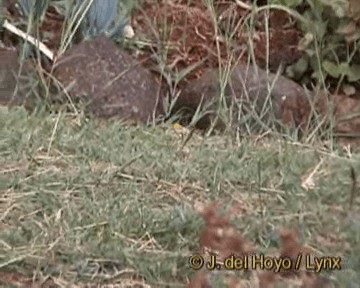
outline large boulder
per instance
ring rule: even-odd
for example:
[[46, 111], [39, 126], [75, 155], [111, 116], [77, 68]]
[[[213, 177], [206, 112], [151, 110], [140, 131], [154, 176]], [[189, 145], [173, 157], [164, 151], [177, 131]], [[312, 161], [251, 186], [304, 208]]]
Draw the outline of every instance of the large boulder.
[[[286, 124], [294, 125], [298, 127], [305, 126], [311, 110], [310, 105], [309, 98], [305, 90], [299, 85], [283, 76], [267, 72], [257, 67], [243, 64], [239, 64], [232, 69], [225, 86], [224, 93], [226, 103], [228, 107], [233, 107], [235, 112], [240, 113], [245, 117], [251, 115], [255, 110], [257, 115], [263, 117], [263, 121], [272, 115], [276, 119], [281, 121]], [[200, 78], [190, 82], [179, 95], [173, 110], [175, 113], [182, 110], [193, 115], [200, 103], [206, 110], [207, 114], [198, 123], [198, 128], [205, 128], [209, 127], [216, 113], [221, 93], [221, 86], [219, 78], [219, 72], [216, 68], [206, 71]]]
[[67, 51], [55, 62], [53, 74], [55, 78], [61, 85], [71, 96], [73, 101], [81, 100], [84, 103], [86, 112], [94, 116], [107, 118], [116, 117], [125, 121], [144, 123], [152, 119], [160, 114], [163, 96], [158, 85], [149, 71], [127, 53], [119, 48], [109, 39], [104, 36], [96, 36], [90, 40], [86, 41], [74, 46]]

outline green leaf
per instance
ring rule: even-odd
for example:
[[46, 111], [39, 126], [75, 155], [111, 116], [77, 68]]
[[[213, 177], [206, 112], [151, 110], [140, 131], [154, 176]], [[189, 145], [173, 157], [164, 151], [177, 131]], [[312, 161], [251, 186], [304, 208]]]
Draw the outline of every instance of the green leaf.
[[323, 63], [323, 67], [326, 72], [330, 75], [335, 78], [338, 78], [343, 75], [347, 77], [348, 81], [351, 82], [359, 81], [360, 79], [360, 65], [349, 65], [349, 63], [343, 62], [339, 64], [334, 63], [327, 60], [326, 59]]
[[342, 73], [341, 74], [341, 69], [339, 65], [330, 61], [326, 60], [324, 60], [322, 65], [324, 70], [331, 76], [334, 78], [338, 78], [340, 77]]
[[290, 78], [295, 79], [300, 79], [306, 71], [308, 68], [308, 61], [305, 57], [301, 57], [296, 63], [288, 67], [287, 66], [286, 73]]
[[338, 18], [342, 18], [342, 17], [346, 16], [347, 10], [348, 0], [317, 0], [320, 1], [324, 6], [328, 6], [331, 7], [333, 11]]
[[360, 65], [353, 65], [349, 67], [347, 77], [348, 77], [348, 81], [351, 82], [359, 81], [360, 79]]

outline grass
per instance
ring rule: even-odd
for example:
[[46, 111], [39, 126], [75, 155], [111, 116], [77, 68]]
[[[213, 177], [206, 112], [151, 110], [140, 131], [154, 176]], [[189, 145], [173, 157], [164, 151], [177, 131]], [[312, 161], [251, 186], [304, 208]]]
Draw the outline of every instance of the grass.
[[[10, 111], [2, 107], [0, 115], [0, 241], [0, 271], [15, 271], [43, 281], [48, 275], [61, 287], [77, 287], [84, 283], [120, 283], [124, 286], [184, 287], [188, 277], [193, 274], [186, 259], [199, 247], [198, 238], [203, 225], [202, 219], [194, 210], [194, 204], [220, 201], [225, 209], [231, 209], [234, 225], [263, 251], [279, 246], [279, 228], [292, 226], [300, 231], [300, 238], [320, 254], [343, 257], [343, 271], [325, 273], [336, 287], [358, 287], [360, 260], [360, 203], [357, 197], [349, 210], [353, 182], [350, 176], [350, 166], [359, 172], [360, 166], [359, 155], [340, 150], [332, 152], [320, 147], [314, 148], [274, 139], [256, 141], [249, 139], [236, 140], [228, 136], [214, 136], [205, 140], [195, 134], [181, 152], [182, 136], [166, 125], [155, 127], [125, 127], [118, 121], [103, 122], [74, 117], [64, 114], [51, 115], [40, 113], [29, 115], [21, 108]], [[303, 177], [313, 170], [321, 162], [320, 166], [313, 176], [315, 186], [307, 191], [301, 187]]]
[[[195, 206], [216, 201], [220, 202], [224, 211], [231, 211], [232, 223], [257, 246], [258, 252], [269, 253], [280, 246], [279, 230], [283, 227], [299, 229], [300, 241], [311, 247], [319, 256], [342, 256], [343, 271], [326, 271], [322, 272], [335, 287], [358, 287], [360, 270], [360, 213], [359, 188], [351, 173], [352, 166], [356, 177], [360, 167], [359, 154], [339, 148], [331, 150], [319, 145], [306, 145], [273, 137], [248, 136], [235, 138], [229, 134], [204, 138], [195, 133], [189, 138], [165, 124], [156, 127], [126, 126], [116, 120], [104, 122], [62, 113], [54, 114], [38, 112], [30, 115], [20, 108], [9, 111], [5, 108], [0, 109], [0, 285], [8, 286], [16, 282], [8, 278], [30, 277], [26, 283], [38, 287], [50, 278], [56, 287], [81, 287], [90, 283], [100, 286], [116, 284], [120, 287], [184, 287], [193, 273], [188, 264], [188, 257], [199, 249], [199, 236], [204, 226], [203, 220], [196, 211]], [[62, 46], [73, 37], [70, 26], [64, 30]], [[183, 70], [174, 78], [180, 80], [189, 70]], [[215, 31], [217, 30], [216, 15], [212, 13]], [[253, 47], [249, 36], [249, 50]], [[225, 287], [219, 283], [213, 287]], [[253, 29], [245, 26], [240, 29]]]

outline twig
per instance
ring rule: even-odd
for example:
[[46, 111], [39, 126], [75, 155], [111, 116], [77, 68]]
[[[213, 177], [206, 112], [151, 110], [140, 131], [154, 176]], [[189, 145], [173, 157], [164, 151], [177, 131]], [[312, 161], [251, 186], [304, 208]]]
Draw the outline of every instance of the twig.
[[252, 6], [245, 3], [239, 0], [235, 0], [235, 1], [238, 6], [247, 10], [252, 10]]
[[3, 26], [4, 28], [13, 33], [17, 35], [25, 40], [29, 42], [33, 45], [39, 48], [40, 51], [47, 57], [52, 61], [54, 61], [54, 53], [44, 44], [38, 40], [17, 28], [9, 22], [6, 20], [5, 19]]

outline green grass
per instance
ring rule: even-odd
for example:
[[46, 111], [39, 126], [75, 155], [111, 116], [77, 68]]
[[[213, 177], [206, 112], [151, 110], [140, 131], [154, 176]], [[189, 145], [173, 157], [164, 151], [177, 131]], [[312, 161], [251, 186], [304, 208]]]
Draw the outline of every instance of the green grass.
[[[214, 136], [205, 140], [195, 134], [183, 150], [179, 152], [183, 139], [166, 125], [155, 127], [126, 127], [116, 121], [102, 122], [73, 117], [69, 115], [28, 114], [22, 109], [8, 110], [2, 107], [0, 116], [0, 271], [15, 271], [30, 275], [52, 276], [62, 288], [72, 283], [122, 283], [138, 281], [157, 287], [182, 287], [193, 273], [187, 263], [187, 257], [199, 247], [198, 238], [203, 226], [202, 218], [194, 211], [194, 204], [220, 200], [226, 209], [235, 203], [243, 208], [233, 215], [233, 224], [263, 251], [279, 246], [279, 230], [282, 226], [299, 228], [300, 238], [322, 255], [342, 256], [345, 269], [341, 272], [325, 273], [336, 287], [358, 287], [360, 260], [360, 204], [358, 196], [349, 210], [352, 182], [349, 167], [360, 170], [359, 154], [350, 155], [342, 150], [331, 152], [321, 148], [313, 148], [274, 139], [255, 142], [249, 139], [235, 140], [227, 136]], [[307, 191], [301, 187], [301, 177], [315, 168], [321, 160], [321, 165], [314, 176], [315, 187]]]
[[[340, 149], [331, 151], [321, 146], [314, 147], [272, 138], [253, 139], [257, 136], [234, 139], [230, 135], [214, 136], [205, 139], [195, 134], [182, 150], [186, 136], [180, 136], [171, 127], [164, 124], [156, 127], [127, 127], [116, 121], [103, 122], [65, 114], [40, 113], [29, 115], [21, 108], [10, 111], [1, 107], [0, 112], [0, 287], [10, 285], [1, 273], [20, 273], [34, 278], [34, 288], [51, 276], [56, 287], [83, 287], [85, 282], [101, 285], [118, 283], [122, 287], [184, 287], [193, 272], [188, 265], [188, 257], [199, 248], [199, 236], [204, 223], [193, 207], [198, 203], [221, 202], [224, 209], [237, 207], [232, 214], [232, 223], [265, 254], [280, 247], [279, 231], [281, 227], [298, 228], [301, 242], [305, 242], [320, 256], [342, 256], [343, 272], [328, 271], [324, 273], [335, 287], [359, 287], [360, 279], [360, 204], [359, 186], [354, 189], [350, 171], [353, 166], [356, 176], [360, 168], [360, 155]], [[301, 187], [302, 179], [314, 170], [314, 188], [307, 190]], [[71, 28], [64, 29], [61, 48], [72, 38]], [[254, 58], [252, 39], [249, 35], [249, 54]], [[245, 25], [228, 30], [246, 29], [250, 33], [253, 28]], [[178, 80], [187, 73], [186, 69], [175, 76]], [[219, 30], [213, 10], [214, 29]], [[206, 1], [208, 8], [212, 8], [212, 1]], [[319, 60], [318, 48], [314, 57]], [[281, 7], [290, 14], [295, 14], [288, 9]], [[321, 79], [325, 79], [320, 68]], [[225, 287], [218, 284], [213, 287]]]

